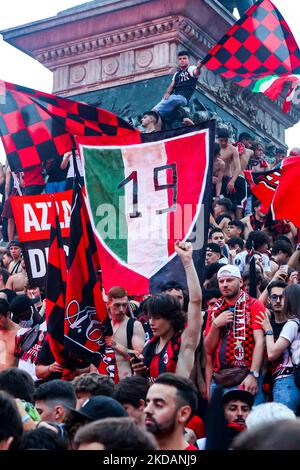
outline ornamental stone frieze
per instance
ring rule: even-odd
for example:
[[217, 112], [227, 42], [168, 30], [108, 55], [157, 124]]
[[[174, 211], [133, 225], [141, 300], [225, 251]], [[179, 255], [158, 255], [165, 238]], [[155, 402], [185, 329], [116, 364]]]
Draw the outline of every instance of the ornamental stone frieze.
[[[119, 80], [123, 83], [138, 79], [142, 80], [169, 73], [176, 63], [176, 55], [179, 44], [188, 49], [197, 56], [203, 57], [213, 44], [213, 40], [192, 21], [182, 16], [173, 16], [163, 20], [140, 24], [128, 29], [112, 31], [108, 34], [83, 39], [79, 42], [67, 44], [51, 49], [41, 49], [35, 52], [36, 57], [39, 62], [54, 72], [54, 92], [67, 96], [75, 92], [79, 92], [88, 85], [90, 90], [93, 84], [99, 89], [117, 85]], [[68, 80], [61, 80], [61, 67], [65, 75], [67, 71]]]
[[[38, 60], [44, 66], [53, 72], [53, 92], [62, 96], [83, 100], [110, 110], [138, 125], [141, 113], [154, 106], [163, 95], [175, 70], [178, 49], [189, 49], [193, 63], [205, 56], [208, 51], [226, 32], [235, 20], [229, 10], [216, 0], [93, 0], [61, 12], [54, 17], [2, 31], [3, 40]], [[261, 94], [254, 94], [227, 81], [203, 67], [198, 85], [190, 103], [191, 113], [195, 122], [214, 117], [219, 125], [227, 124], [235, 137], [241, 131], [249, 129], [259, 138], [278, 146], [284, 145], [284, 131], [300, 120], [300, 90], [297, 102], [287, 114], [282, 113], [282, 97], [273, 103]]]

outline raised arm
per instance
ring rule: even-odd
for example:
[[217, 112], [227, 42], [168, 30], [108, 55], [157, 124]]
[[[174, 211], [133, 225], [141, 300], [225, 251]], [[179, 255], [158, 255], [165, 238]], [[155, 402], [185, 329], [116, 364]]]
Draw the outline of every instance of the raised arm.
[[61, 163], [61, 169], [63, 170], [68, 166], [72, 152], [70, 151], [65, 153], [63, 159]]
[[176, 373], [185, 377], [189, 377], [194, 364], [194, 354], [198, 344], [201, 332], [202, 320], [201, 308], [202, 304], [202, 293], [198, 276], [194, 264], [192, 256], [193, 249], [191, 243], [177, 241], [175, 244], [175, 250], [180, 258], [186, 273], [188, 290], [189, 292], [189, 302], [187, 316], [187, 324], [181, 338], [181, 346], [176, 369]]
[[227, 187], [228, 192], [232, 192], [234, 188], [234, 183], [235, 185], [236, 180], [241, 172], [241, 167], [240, 160], [237, 148], [233, 146], [232, 147], [232, 161], [234, 169], [233, 175], [228, 184]]
[[11, 170], [8, 164], [6, 170], [5, 187], [5, 200], [8, 199], [10, 190], [11, 179], [12, 175]]
[[197, 77], [200, 75], [201, 69], [203, 66], [202, 62], [199, 60], [195, 69], [193, 73], [194, 76]]

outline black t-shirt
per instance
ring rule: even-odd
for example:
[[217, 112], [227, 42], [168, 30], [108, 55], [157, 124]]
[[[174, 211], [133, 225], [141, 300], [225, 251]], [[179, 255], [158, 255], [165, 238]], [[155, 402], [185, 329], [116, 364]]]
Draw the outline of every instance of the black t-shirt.
[[[52, 353], [50, 348], [49, 341], [45, 340], [38, 354], [37, 360], [36, 361], [36, 365], [43, 365], [48, 366], [55, 362], [55, 359]], [[57, 379], [61, 379], [62, 377], [62, 373], [56, 372], [52, 372], [47, 379], [48, 380]]]
[[[48, 366], [55, 362], [55, 359], [52, 353], [50, 348], [49, 341], [45, 340], [40, 350], [36, 361], [36, 365], [43, 365]], [[89, 366], [90, 364], [82, 360], [74, 358], [71, 358], [65, 361], [65, 367], [70, 370], [79, 369], [83, 369]], [[58, 379], [62, 379], [62, 373], [56, 372], [52, 372], [46, 380]]]
[[62, 157], [58, 157], [58, 158], [53, 159], [46, 167], [47, 174], [49, 175], [47, 183], [48, 182], [58, 182], [65, 181], [67, 177], [68, 169], [68, 165], [66, 169], [61, 169], [61, 164], [63, 159]]
[[183, 96], [189, 101], [196, 87], [197, 81], [198, 81], [198, 77], [191, 76], [188, 71], [188, 68], [184, 70], [178, 70], [175, 75], [174, 77], [175, 85], [174, 90], [174, 94]]
[[215, 220], [218, 225], [219, 225], [221, 221], [225, 218], [229, 219], [231, 222], [232, 218], [229, 214], [225, 213], [226, 214], [222, 214], [216, 217]]
[[272, 317], [270, 321], [273, 331], [274, 335], [274, 339], [277, 340], [279, 337], [284, 325], [285, 325], [286, 322], [278, 323], [275, 322], [275, 319], [272, 313]]

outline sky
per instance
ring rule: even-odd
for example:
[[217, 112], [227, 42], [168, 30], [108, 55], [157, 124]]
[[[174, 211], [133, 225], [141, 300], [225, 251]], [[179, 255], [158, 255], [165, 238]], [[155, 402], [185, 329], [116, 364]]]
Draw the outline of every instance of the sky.
[[[52, 73], [35, 60], [4, 42], [0, 35], [0, 60], [1, 68], [0, 79], [21, 85], [30, 87], [47, 92], [52, 92]], [[33, 0], [10, 0], [1, 8], [0, 23], [0, 30], [35, 21], [55, 15], [59, 12], [66, 9], [86, 2], [88, 0], [53, 0], [49, 1]], [[300, 0], [273, 0], [274, 4], [279, 10], [289, 25], [295, 37], [296, 41], [300, 44]], [[292, 128], [286, 131], [286, 143], [290, 147], [300, 146], [299, 136], [300, 132], [300, 122]], [[2, 162], [5, 158], [5, 154], [1, 144], [0, 146], [0, 159]]]

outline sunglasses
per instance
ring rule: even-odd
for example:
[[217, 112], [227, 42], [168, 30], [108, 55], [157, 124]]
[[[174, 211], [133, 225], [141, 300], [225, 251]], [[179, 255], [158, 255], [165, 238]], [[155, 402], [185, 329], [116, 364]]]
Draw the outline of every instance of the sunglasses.
[[273, 294], [270, 296], [271, 301], [275, 301], [273, 302], [277, 301], [277, 298], [280, 302], [284, 296], [283, 295], [279, 295]]

